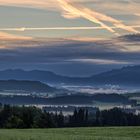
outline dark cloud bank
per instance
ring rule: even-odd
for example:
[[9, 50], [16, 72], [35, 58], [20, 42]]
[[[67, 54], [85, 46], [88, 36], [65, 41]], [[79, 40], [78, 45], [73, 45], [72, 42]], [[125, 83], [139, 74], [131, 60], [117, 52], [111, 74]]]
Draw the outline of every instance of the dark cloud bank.
[[12, 68], [35, 69], [40, 69], [51, 70], [57, 73], [67, 75], [82, 75], [80, 76], [90, 75], [108, 70], [113, 68], [117, 68], [121, 67], [125, 65], [135, 65], [139, 64], [140, 56], [140, 35], [128, 35], [130, 36], [125, 36], [108, 40], [92, 41], [93, 42], [76, 41], [64, 39], [51, 40], [47, 39], [37, 39], [25, 41], [8, 41], [0, 40], [0, 46], [7, 46], [0, 49], [0, 69]]

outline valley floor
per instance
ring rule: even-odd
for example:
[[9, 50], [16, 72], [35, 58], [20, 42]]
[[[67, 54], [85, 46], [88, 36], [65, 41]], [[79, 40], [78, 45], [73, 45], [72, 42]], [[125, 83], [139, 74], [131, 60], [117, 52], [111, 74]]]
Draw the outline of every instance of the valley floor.
[[140, 127], [104, 127], [98, 128], [100, 127], [97, 127], [93, 128], [75, 128], [51, 129], [11, 129], [1, 129], [0, 132], [0, 140], [140, 140]]

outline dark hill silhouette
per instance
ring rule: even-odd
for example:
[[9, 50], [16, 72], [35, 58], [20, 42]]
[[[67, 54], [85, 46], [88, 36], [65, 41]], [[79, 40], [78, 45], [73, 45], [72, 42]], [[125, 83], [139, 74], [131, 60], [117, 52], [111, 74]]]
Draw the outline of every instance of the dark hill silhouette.
[[58, 90], [45, 84], [38, 81], [26, 81], [28, 80], [24, 81], [10, 80], [0, 80], [0, 90], [3, 91], [8, 91], [6, 90], [14, 91], [18, 91], [33, 92], [54, 92]]
[[92, 96], [84, 95], [75, 95], [63, 96], [51, 98], [31, 97], [33, 96], [4, 96], [6, 97], [0, 96], [0, 102], [3, 104], [16, 104], [20, 105], [29, 104], [35, 104], [40, 105], [38, 104], [49, 105], [92, 105], [97, 102], [102, 103], [119, 104], [125, 104], [123, 105], [130, 104], [134, 104], [134, 102], [129, 100], [128, 98], [121, 95], [115, 94], [99, 94], [95, 95], [90, 95]]

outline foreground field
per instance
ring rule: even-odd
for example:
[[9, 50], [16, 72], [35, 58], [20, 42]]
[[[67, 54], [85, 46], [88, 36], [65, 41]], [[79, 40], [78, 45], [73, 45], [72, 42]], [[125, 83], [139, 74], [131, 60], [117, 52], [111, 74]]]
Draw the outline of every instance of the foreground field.
[[17, 129], [7, 130], [0, 130], [0, 140], [140, 140], [140, 127], [118, 127], [120, 128], [114, 127], [110, 127], [106, 128], [78, 128], [60, 129], [31, 129], [25, 130], [21, 129], [15, 130]]

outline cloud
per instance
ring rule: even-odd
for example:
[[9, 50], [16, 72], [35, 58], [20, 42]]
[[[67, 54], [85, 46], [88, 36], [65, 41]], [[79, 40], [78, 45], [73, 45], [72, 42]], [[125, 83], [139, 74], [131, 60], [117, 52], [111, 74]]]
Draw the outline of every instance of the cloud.
[[69, 61], [76, 62], [81, 62], [88, 63], [101, 65], [110, 64], [120, 64], [118, 65], [123, 64], [132, 64], [130, 62], [120, 61], [113, 60], [103, 59], [71, 59], [73, 60], [68, 60], [69, 63]]
[[75, 41], [74, 39], [47, 39], [48, 38], [42, 39], [31, 39], [26, 40], [18, 39], [20, 40], [12, 39], [9, 40], [5, 39], [1, 39], [0, 44], [0, 69], [14, 68], [33, 69], [37, 69], [50, 70], [60, 74], [63, 74], [75, 76], [86, 76], [109, 70], [113, 68], [119, 68], [123, 66], [130, 65], [135, 65], [140, 64], [139, 59], [140, 61], [140, 40], [135, 36], [128, 36], [126, 37], [122, 37], [110, 39], [110, 40], [103, 39], [89, 41], [85, 38], [86, 42], [82, 37], [82, 39], [75, 37]]
[[140, 16], [140, 13], [136, 13], [133, 15]]
[[[121, 21], [114, 18], [105, 14], [105, 12], [97, 12], [96, 8], [92, 8], [92, 10], [86, 7], [85, 5], [89, 3], [91, 3], [93, 6], [97, 4], [99, 5], [96, 7], [100, 7], [104, 9], [106, 10], [104, 11], [108, 11], [110, 10], [102, 7], [103, 6], [107, 3], [109, 3], [109, 5], [108, 7], [114, 6], [114, 4], [109, 0], [101, 1], [103, 0], [87, 0], [86, 2], [83, 0], [43, 0], [38, 1], [34, 0], [23, 0], [25, 1], [19, 0], [12, 1], [10, 0], [0, 0], [0, 4], [3, 5], [19, 6], [24, 7], [28, 7], [46, 9], [54, 10], [60, 11], [64, 14], [61, 14], [66, 18], [70, 19], [73, 18], [77, 18], [81, 17], [85, 19], [101, 26], [102, 28], [107, 30], [113, 33], [118, 34], [115, 29], [110, 27], [110, 25], [106, 23], [106, 22], [110, 23], [117, 28], [118, 28], [131, 32], [136, 33], [140, 32], [134, 28], [130, 26], [127, 26], [121, 22]], [[118, 2], [115, 0], [115, 4], [121, 5], [121, 4], [125, 3], [125, 5], [135, 5], [139, 3], [139, 2], [135, 0], [131, 1], [126, 0], [128, 1], [119, 0]], [[120, 11], [119, 9], [116, 13]], [[128, 10], [127, 8], [123, 8], [123, 9], [127, 9]], [[116, 7], [120, 7], [118, 6], [116, 5]], [[134, 10], [132, 10], [133, 13]], [[133, 8], [130, 9], [135, 9]], [[136, 11], [135, 12], [136, 14]]]
[[[109, 40], [87, 41], [82, 41], [66, 39], [62, 39], [52, 40], [42, 39], [22, 40], [14, 41], [16, 40], [5, 41], [7, 42], [3, 41], [0, 42], [0, 46], [4, 46], [4, 47], [0, 49], [0, 62], [7, 63], [18, 63], [23, 64], [21, 63], [33, 64], [37, 64], [58, 63], [69, 63], [74, 62], [96, 64], [102, 65], [105, 64], [117, 64], [115, 65], [124, 64], [137, 64], [139, 63], [140, 55], [140, 49], [139, 47], [140, 41], [139, 41], [126, 40], [122, 38], [114, 38], [116, 39]], [[131, 49], [133, 48], [133, 45], [135, 49]]]
[[29, 37], [19, 36], [7, 33], [3, 32], [0, 32], [0, 40], [8, 39], [9, 40], [28, 40], [29, 38], [29, 40], [33, 38]]
[[139, 10], [140, 2], [139, 0], [112, 0], [114, 1], [110, 0], [92, 0], [88, 2], [87, 0], [87, 5], [89, 2], [89, 5], [91, 5], [98, 11], [100, 11], [107, 14], [112, 14], [117, 15], [115, 14], [120, 15], [118, 14], [122, 15], [121, 14], [123, 15], [128, 14], [134, 15], [134, 13], [140, 13], [140, 8]]
[[[28, 27], [24, 27], [18, 28], [20, 27], [16, 28], [0, 28], [0, 31], [22, 31], [20, 32], [27, 31], [36, 31], [40, 30], [38, 31], [45, 30], [102, 30], [107, 28], [105, 27], [96, 27], [86, 26], [84, 27], [33, 27], [35, 28]], [[140, 28], [140, 25], [132, 25], [130, 26], [125, 26], [128, 28]], [[121, 27], [110, 26], [110, 29], [117, 29]]]
[[38, 8], [42, 9], [42, 8], [46, 9], [44, 8], [49, 8], [56, 7], [55, 0], [42, 0], [38, 1], [34, 0], [23, 0], [25, 1], [19, 0], [13, 0], [15, 1], [7, 0], [0, 0], [0, 5], [16, 6], [21, 7], [25, 7]]
[[93, 10], [88, 9], [88, 8], [75, 5], [72, 5], [74, 4], [69, 2], [71, 1], [65, 0], [56, 0], [59, 2], [60, 6], [64, 11], [64, 17], [69, 17], [68, 15], [70, 15], [70, 18], [73, 16], [73, 18], [78, 17], [82, 17], [94, 23], [98, 24], [102, 27], [110, 31], [111, 32], [115, 33], [116, 31], [114, 30], [109, 26], [103, 23], [102, 21], [106, 21], [112, 23], [115, 27], [123, 29], [128, 31], [131, 32], [136, 33], [140, 32], [138, 31], [132, 27], [129, 27], [122, 23], [120, 23], [122, 22], [111, 17], [101, 13], [97, 12]]

